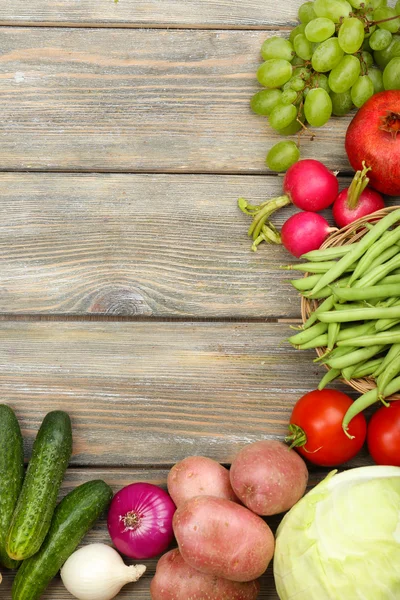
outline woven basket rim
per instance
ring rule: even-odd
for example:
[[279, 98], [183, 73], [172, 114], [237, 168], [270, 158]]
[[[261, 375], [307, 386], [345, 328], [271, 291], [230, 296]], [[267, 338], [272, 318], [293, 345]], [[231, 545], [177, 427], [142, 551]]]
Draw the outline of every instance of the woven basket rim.
[[[400, 204], [394, 206], [386, 207], [367, 216], [361, 218], [331, 234], [321, 246], [321, 249], [332, 247], [336, 247], [356, 242], [364, 236], [369, 230], [363, 225], [368, 222], [375, 222], [394, 211], [400, 208]], [[348, 380], [341, 378], [343, 382], [362, 394], [367, 392], [376, 387], [374, 379], [367, 377]], [[311, 313], [319, 304], [317, 300], [310, 300], [301, 295], [301, 313], [303, 324]], [[316, 352], [319, 358], [327, 351], [326, 347], [316, 348]], [[400, 394], [398, 393], [387, 399], [394, 400], [400, 400]], [[310, 273], [305, 273], [304, 277], [308, 277]], [[330, 366], [324, 365], [328, 371]]]

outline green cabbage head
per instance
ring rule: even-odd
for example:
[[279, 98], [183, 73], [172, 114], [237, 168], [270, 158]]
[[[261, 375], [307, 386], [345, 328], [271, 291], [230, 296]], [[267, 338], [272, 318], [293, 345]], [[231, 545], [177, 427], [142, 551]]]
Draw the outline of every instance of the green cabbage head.
[[276, 548], [274, 559], [274, 574], [277, 591], [281, 600], [400, 600], [400, 467], [370, 466], [348, 470], [337, 475], [335, 470], [300, 500], [284, 517], [277, 531]]

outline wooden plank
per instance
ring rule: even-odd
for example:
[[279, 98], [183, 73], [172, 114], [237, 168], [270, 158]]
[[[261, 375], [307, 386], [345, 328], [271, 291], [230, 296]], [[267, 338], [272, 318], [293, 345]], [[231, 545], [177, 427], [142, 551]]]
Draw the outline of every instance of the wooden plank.
[[[2, 108], [0, 119], [0, 162], [2, 170], [44, 170], [158, 172], [267, 173], [265, 158], [268, 149], [281, 137], [268, 128], [265, 118], [251, 114], [249, 99], [259, 87], [254, 74], [260, 62], [259, 49], [268, 33], [257, 31], [212, 31], [92, 29], [3, 28], [1, 32], [0, 85]], [[302, 157], [317, 157], [334, 169], [350, 169], [343, 147], [344, 133], [350, 119], [346, 117], [333, 119], [317, 132], [317, 138], [312, 142], [304, 137], [302, 143]]]
[[199, 2], [195, 0], [120, 0], [116, 3], [111, 0], [84, 0], [79, 2], [68, 0], [32, 0], [28, 6], [24, 0], [14, 0], [12, 4], [3, 3], [0, 9], [0, 23], [13, 24], [38, 24], [90, 26], [163, 27], [263, 27], [267, 25], [278, 25], [292, 23], [297, 17], [298, 3], [293, 0], [286, 2], [280, 6], [278, 11], [273, 3], [260, 0], [248, 0], [244, 2], [233, 2], [229, 0], [207, 0], [207, 2]]
[[314, 351], [295, 351], [284, 341], [290, 332], [288, 324], [249, 323], [83, 322], [1, 322], [0, 327], [0, 378], [3, 400], [15, 409], [24, 430], [27, 455], [43, 416], [52, 409], [68, 410], [72, 419], [75, 439], [72, 465], [144, 466], [170, 464], [192, 453], [201, 454], [229, 463], [239, 446], [266, 437], [284, 439], [292, 407], [299, 397], [316, 387], [324, 371], [313, 363]]
[[[300, 315], [298, 295], [286, 280], [299, 275], [282, 271], [279, 266], [294, 260], [281, 246], [263, 246], [254, 254], [246, 232], [251, 220], [237, 209], [237, 197], [245, 195], [255, 204], [281, 193], [282, 178], [257, 176], [105, 175], [26, 174], [0, 173], [2, 200], [0, 207], [1, 234], [0, 241], [0, 312], [11, 314], [100, 314], [167, 317], [174, 316], [257, 318]], [[272, 219], [279, 227], [293, 210], [285, 207]]]
[[[80, 484], [93, 479], [103, 479], [112, 486], [115, 492], [124, 486], [137, 481], [144, 481], [165, 487], [167, 471], [149, 470], [134, 471], [128, 470], [103, 470], [99, 469], [81, 470], [70, 469], [67, 473], [61, 496]], [[157, 559], [140, 562], [148, 567], [144, 576], [135, 584], [126, 586], [116, 598], [118, 599], [131, 598], [133, 593], [136, 600], [150, 600], [149, 585], [154, 575]], [[107, 531], [105, 517], [98, 522], [94, 528], [85, 538], [82, 545], [89, 543], [103, 543], [110, 544], [110, 539]], [[271, 565], [261, 580], [261, 589], [258, 600], [278, 600], [274, 585], [272, 567]], [[69, 600], [73, 597], [66, 591], [58, 575], [41, 598], [45, 600]], [[11, 600], [11, 589], [13, 574], [4, 570], [2, 574], [4, 578], [1, 587], [1, 598], [5, 600]], [[326, 470], [319, 471], [310, 473], [309, 488], [315, 485], [326, 475]], [[274, 531], [281, 520], [281, 516], [268, 517], [268, 523]], [[125, 561], [129, 564], [134, 561]]]

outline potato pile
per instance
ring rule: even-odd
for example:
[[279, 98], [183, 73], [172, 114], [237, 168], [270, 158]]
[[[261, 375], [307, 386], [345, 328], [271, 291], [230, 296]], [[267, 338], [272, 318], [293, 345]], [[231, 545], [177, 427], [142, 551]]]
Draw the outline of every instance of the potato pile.
[[304, 494], [308, 479], [308, 470], [302, 458], [285, 444], [274, 440], [265, 440], [245, 446], [234, 458], [230, 471], [212, 459], [199, 456], [188, 457], [176, 464], [169, 473], [167, 483], [169, 493], [177, 507], [173, 522], [174, 533], [179, 548], [172, 550], [160, 558], [150, 589], [152, 600], [210, 600], [256, 600], [260, 589], [259, 578], [266, 570], [274, 554], [275, 541], [271, 529], [262, 517], [278, 514], [290, 509]]

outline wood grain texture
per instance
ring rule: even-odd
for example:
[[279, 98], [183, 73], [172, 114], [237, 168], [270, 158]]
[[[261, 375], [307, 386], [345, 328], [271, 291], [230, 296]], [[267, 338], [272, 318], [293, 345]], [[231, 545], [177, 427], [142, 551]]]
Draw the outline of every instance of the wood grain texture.
[[[211, 31], [92, 29], [3, 28], [1, 32], [0, 89], [2, 104], [0, 119], [0, 162], [2, 170], [44, 170], [157, 172], [266, 173], [265, 158], [268, 149], [281, 137], [269, 128], [265, 118], [251, 114], [249, 99], [259, 88], [255, 74], [260, 61], [259, 50], [268, 33], [257, 31]], [[334, 169], [350, 169], [343, 147], [344, 133], [350, 118], [334, 118], [317, 132], [317, 138], [312, 142], [304, 137], [302, 143], [302, 158], [317, 157]]]
[[[254, 204], [281, 193], [282, 178], [253, 176], [145, 175], [82, 175], [0, 173], [2, 200], [0, 207], [1, 234], [0, 239], [0, 312], [11, 314], [66, 314], [73, 315], [96, 314], [167, 317], [172, 316], [241, 318], [256, 317], [300, 316], [299, 297], [287, 280], [300, 275], [280, 270], [281, 265], [293, 260], [282, 246], [261, 246], [255, 254], [246, 232], [251, 220], [237, 208], [237, 197], [245, 195]], [[274, 216], [273, 220], [279, 227], [293, 209], [285, 207]]]
[[[124, 486], [139, 481], [145, 481], [166, 488], [167, 470], [113, 470], [92, 469], [88, 470], [68, 469], [60, 497], [78, 485], [93, 479], [102, 479], [112, 486], [114, 493]], [[116, 600], [125, 599], [150, 600], [149, 586], [156, 569], [157, 558], [140, 562], [148, 567], [145, 574], [136, 584], [128, 585], [121, 591]], [[91, 532], [85, 537], [81, 545], [92, 543], [102, 543], [111, 544], [104, 516], [95, 526]], [[271, 565], [261, 579], [261, 589], [258, 600], [278, 600], [274, 584], [272, 567]], [[72, 596], [66, 591], [58, 575], [41, 598], [45, 600], [72, 600]], [[3, 570], [3, 581], [0, 588], [2, 600], [11, 600], [11, 588], [13, 577], [12, 572]], [[325, 477], [327, 470], [321, 470], [310, 473], [309, 488], [315, 485]], [[268, 523], [274, 532], [279, 524], [282, 514], [267, 519]], [[126, 560], [130, 565], [133, 561]]]
[[13, 3], [4, 3], [0, 8], [0, 23], [13, 24], [40, 24], [88, 26], [164, 27], [262, 27], [274, 25], [286, 25], [294, 22], [297, 16], [298, 3], [293, 0], [281, 4], [278, 12], [274, 3], [261, 0], [246, 0], [246, 2], [237, 2], [230, 0], [208, 0], [201, 2], [194, 0], [120, 0], [116, 3], [111, 0], [45, 0], [31, 0], [28, 5], [24, 0], [13, 0]]
[[287, 424], [293, 406], [300, 396], [316, 387], [324, 371], [312, 363], [313, 351], [295, 351], [284, 341], [290, 332], [288, 324], [123, 322], [105, 323], [1, 322], [0, 327], [0, 377], [3, 402], [9, 403], [15, 410], [24, 430], [27, 456], [44, 414], [54, 409], [64, 409], [71, 415], [75, 436], [72, 464], [76, 466], [141, 466], [170, 464], [191, 454], [204, 454], [228, 464], [241, 445], [266, 437], [282, 439], [287, 433]]

